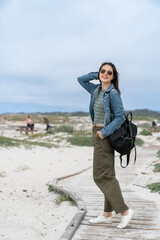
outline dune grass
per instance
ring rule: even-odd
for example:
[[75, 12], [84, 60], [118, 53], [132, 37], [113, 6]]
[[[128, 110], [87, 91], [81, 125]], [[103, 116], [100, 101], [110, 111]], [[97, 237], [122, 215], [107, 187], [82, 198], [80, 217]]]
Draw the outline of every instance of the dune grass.
[[76, 205], [75, 201], [68, 196], [69, 195], [62, 193], [64, 194], [61, 194], [54, 200], [55, 204], [59, 205], [61, 203], [65, 201], [69, 201], [72, 206], [74, 205], [75, 206]]
[[74, 132], [72, 137], [68, 137], [67, 140], [67, 141], [73, 145], [80, 146], [93, 146], [93, 142], [92, 138], [93, 140], [92, 133], [87, 131], [85, 132]]
[[47, 130], [47, 134], [54, 134], [59, 132], [72, 133], [75, 131], [74, 127], [69, 125], [61, 125], [59, 126], [55, 126], [52, 130], [51, 128], [48, 132]]
[[156, 182], [154, 183], [149, 184], [145, 187], [148, 187], [151, 191], [152, 192], [158, 192], [160, 195], [160, 182]]
[[55, 204], [59, 205], [61, 203], [65, 201], [69, 201], [71, 205], [74, 205], [75, 207], [76, 203], [71, 197], [70, 199], [70, 196], [68, 194], [64, 193], [62, 193], [56, 189], [51, 185], [48, 185], [48, 190], [49, 192], [53, 192], [53, 191], [59, 194], [59, 196], [54, 200]]
[[3, 147], [8, 148], [13, 147], [17, 147], [24, 146], [26, 148], [32, 148], [34, 146], [46, 147], [47, 148], [58, 147], [57, 145], [49, 143], [33, 141], [22, 140], [11, 138], [6, 137], [2, 136], [0, 136], [0, 146]]
[[156, 157], [160, 158], [160, 151], [159, 149], [156, 155]]
[[45, 133], [35, 133], [37, 134], [33, 134], [28, 136], [30, 140], [31, 139], [42, 138], [48, 135]]
[[21, 143], [19, 140], [15, 139], [2, 136], [0, 136], [0, 146], [3, 147], [9, 148], [10, 147], [18, 147], [22, 144]]
[[143, 129], [139, 134], [144, 136], [148, 136], [153, 134], [152, 133], [146, 129]]
[[144, 142], [142, 139], [137, 137], [135, 143], [136, 146], [141, 146], [145, 143]]
[[155, 167], [153, 171], [156, 172], [160, 172], [160, 163], [156, 163], [155, 165], [154, 163], [154, 167]]

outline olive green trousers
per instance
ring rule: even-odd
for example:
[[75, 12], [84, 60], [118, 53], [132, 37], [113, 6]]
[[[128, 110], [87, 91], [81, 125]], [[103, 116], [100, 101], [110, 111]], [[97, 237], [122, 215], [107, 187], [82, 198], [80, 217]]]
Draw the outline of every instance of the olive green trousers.
[[118, 181], [115, 176], [114, 151], [107, 139], [108, 138], [101, 139], [97, 134], [96, 136], [96, 132], [101, 130], [103, 128], [101, 127], [93, 126], [93, 144], [94, 148], [93, 161], [93, 178], [96, 184], [102, 192], [104, 195], [104, 212], [111, 212], [114, 210], [117, 214], [122, 212], [128, 209], [128, 206], [125, 204]]

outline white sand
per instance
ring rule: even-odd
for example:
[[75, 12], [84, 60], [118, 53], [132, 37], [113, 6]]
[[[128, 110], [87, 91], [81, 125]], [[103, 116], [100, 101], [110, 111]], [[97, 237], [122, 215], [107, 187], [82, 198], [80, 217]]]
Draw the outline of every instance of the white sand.
[[53, 193], [49, 193], [46, 184], [52, 182], [53, 178], [59, 177], [73, 173], [92, 165], [92, 148], [86, 147], [53, 148], [49, 149], [41, 147], [35, 147], [30, 150], [23, 147], [19, 148], [9, 148], [11, 149], [0, 148], [0, 173], [3, 172], [2, 177], [0, 177], [0, 207], [1, 211], [0, 218], [0, 240], [35, 239], [55, 240], [59, 238], [74, 215], [77, 210], [77, 206], [71, 206], [69, 202], [64, 202], [57, 206], [54, 201], [59, 194]]
[[[0, 150], [0, 173], [3, 173], [0, 177], [0, 228], [0, 240], [15, 240], [19, 239], [28, 240], [38, 240], [42, 239], [47, 240], [58, 240], [77, 210], [77, 207], [71, 205], [67, 201], [57, 206], [54, 201], [58, 194], [48, 192], [47, 183], [52, 182], [53, 178], [59, 177], [76, 172], [92, 165], [92, 148], [88, 147], [63, 147], [63, 143], [61, 148], [50, 148], [36, 147], [30, 150], [23, 147], [6, 149], [1, 147]], [[156, 140], [160, 133], [154, 133], [153, 136], [146, 137], [138, 136], [145, 140], [146, 144], [154, 144], [159, 146], [160, 141]], [[14, 130], [11, 131], [4, 128], [0, 133], [2, 135], [14, 137], [25, 138], [25, 134], [21, 137], [19, 133]], [[146, 190], [150, 197], [150, 198], [154, 199], [155, 194], [149, 193], [149, 190]], [[39, 129], [43, 130], [44, 126], [39, 125]], [[143, 170], [147, 171], [149, 165]], [[152, 176], [154, 176], [153, 172], [149, 171]]]

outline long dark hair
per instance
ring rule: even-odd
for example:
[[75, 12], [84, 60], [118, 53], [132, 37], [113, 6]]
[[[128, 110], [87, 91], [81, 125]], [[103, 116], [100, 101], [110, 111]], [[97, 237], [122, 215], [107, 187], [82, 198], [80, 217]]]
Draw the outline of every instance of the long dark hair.
[[[118, 77], [119, 74], [114, 64], [110, 62], [106, 62], [102, 63], [102, 64], [99, 69], [99, 74], [100, 76], [100, 71], [104, 65], [110, 65], [112, 67], [113, 71], [113, 77], [114, 77], [112, 81], [113, 84], [115, 88], [119, 93], [120, 95], [121, 93], [119, 87], [119, 75]], [[100, 81], [100, 78], [99, 79]]]

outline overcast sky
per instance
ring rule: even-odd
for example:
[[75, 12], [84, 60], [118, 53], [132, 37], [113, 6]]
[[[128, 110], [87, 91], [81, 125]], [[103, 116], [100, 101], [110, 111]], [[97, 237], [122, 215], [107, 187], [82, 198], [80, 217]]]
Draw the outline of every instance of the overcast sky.
[[146, 108], [160, 111], [160, 0], [44, 0], [0, 0], [0, 112], [17, 112], [22, 111], [26, 112], [43, 111], [88, 111], [89, 99], [89, 94], [77, 83], [77, 77], [89, 72], [98, 71], [99, 67], [103, 61], [110, 61], [115, 64], [120, 75], [120, 88], [125, 109], [137, 109]]

